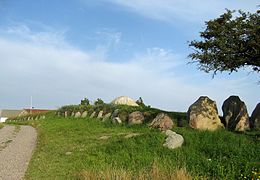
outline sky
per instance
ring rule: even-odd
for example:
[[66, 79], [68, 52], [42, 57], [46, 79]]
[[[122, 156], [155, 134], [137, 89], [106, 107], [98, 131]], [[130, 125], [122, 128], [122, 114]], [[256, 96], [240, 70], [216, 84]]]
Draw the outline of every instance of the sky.
[[220, 115], [223, 102], [231, 95], [238, 95], [246, 104], [250, 114], [260, 99], [259, 86], [259, 75], [252, 73], [246, 68], [232, 74], [220, 73], [212, 79], [212, 73], [206, 73], [198, 70], [196, 64], [189, 64], [190, 60], [187, 56], [192, 52], [188, 45], [190, 40], [199, 39], [199, 33], [205, 29], [205, 21], [216, 18], [221, 14], [225, 12], [225, 8], [236, 10], [240, 9], [251, 12], [256, 12], [259, 2], [255, 0], [245, 1], [241, 0], [128, 0], [36, 0], [0, 0], [0, 109], [18, 109], [30, 107], [31, 96], [34, 108], [48, 108], [55, 109], [67, 104], [79, 104], [80, 100], [86, 97], [92, 102], [99, 97], [108, 103], [118, 96], [128, 96], [134, 99], [142, 98], [146, 104], [169, 111], [184, 111], [201, 96], [207, 96], [216, 102]]

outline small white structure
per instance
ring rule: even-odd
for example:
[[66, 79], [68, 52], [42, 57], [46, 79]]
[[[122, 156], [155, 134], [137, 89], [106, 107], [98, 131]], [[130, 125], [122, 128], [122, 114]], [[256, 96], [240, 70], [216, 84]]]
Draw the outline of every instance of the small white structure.
[[134, 106], [138, 106], [138, 105], [134, 100], [129, 97], [125, 96], [120, 96], [122, 97], [119, 97], [115, 99], [111, 102], [111, 104], [122, 105]]
[[14, 117], [19, 116], [22, 111], [23, 110], [12, 110], [2, 109], [4, 110], [0, 110], [0, 123], [4, 122], [9, 118], [10, 118]]

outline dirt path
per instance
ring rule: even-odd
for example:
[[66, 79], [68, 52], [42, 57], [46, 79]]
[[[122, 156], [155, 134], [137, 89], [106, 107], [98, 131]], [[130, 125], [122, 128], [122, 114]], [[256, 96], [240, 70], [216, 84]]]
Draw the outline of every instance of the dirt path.
[[35, 129], [33, 127], [29, 126], [21, 126], [18, 128], [13, 126], [9, 126], [7, 125], [1, 129], [0, 130], [0, 180], [18, 180], [23, 179], [26, 170], [32, 155], [32, 153], [36, 145], [37, 134]]

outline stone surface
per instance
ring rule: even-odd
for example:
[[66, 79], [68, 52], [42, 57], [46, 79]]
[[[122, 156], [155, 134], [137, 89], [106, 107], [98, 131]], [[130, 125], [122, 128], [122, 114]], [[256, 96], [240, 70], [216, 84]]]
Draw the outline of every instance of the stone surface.
[[184, 139], [181, 135], [174, 132], [170, 130], [168, 130], [165, 132], [168, 137], [166, 139], [165, 143], [162, 145], [170, 149], [174, 149], [182, 146], [183, 142], [184, 144]]
[[136, 106], [138, 106], [138, 105], [134, 100], [129, 97], [125, 96], [120, 96], [122, 97], [119, 97], [115, 99], [111, 102], [111, 104], [120, 105]]
[[98, 114], [97, 118], [100, 119], [103, 117], [103, 111], [101, 110]]
[[75, 118], [80, 118], [81, 117], [81, 113], [80, 112], [76, 112], [75, 114]]
[[94, 118], [96, 116], [96, 112], [94, 111], [90, 116], [90, 118]]
[[118, 116], [119, 114], [119, 109], [118, 109], [114, 110], [114, 111], [112, 115], [112, 119]]
[[153, 120], [149, 126], [153, 128], [157, 128], [163, 131], [166, 130], [171, 129], [173, 126], [173, 122], [171, 118], [167, 115], [163, 113], [161, 113], [157, 115]]
[[68, 112], [66, 110], [64, 113], [64, 117], [67, 118], [68, 116]]
[[220, 119], [218, 115], [218, 111], [217, 109], [216, 102], [212, 100], [205, 96], [201, 96], [197, 101], [190, 106], [187, 113], [189, 124], [189, 126], [195, 129], [206, 130], [211, 130], [211, 131], [219, 129], [224, 127], [224, 125], [222, 124]]
[[222, 106], [223, 113], [223, 117], [227, 129], [233, 131], [244, 131], [248, 129], [249, 129], [249, 117], [245, 103], [243, 101], [242, 102], [238, 96], [230, 96], [229, 98], [225, 100]]
[[88, 112], [86, 111], [84, 111], [81, 116], [82, 118], [86, 118], [88, 114]]
[[122, 121], [119, 117], [115, 117], [114, 119], [113, 117], [113, 123], [116, 123], [121, 124], [122, 122]]
[[73, 111], [71, 114], [71, 117], [75, 117], [75, 113]]
[[250, 119], [250, 124], [252, 128], [256, 129], [260, 129], [260, 104], [259, 102], [253, 111]]
[[142, 124], [144, 121], [144, 115], [139, 111], [134, 111], [136, 112], [131, 112], [133, 113], [129, 114], [128, 122], [130, 125], [137, 124]]
[[111, 113], [108, 113], [104, 115], [103, 120], [104, 121], [108, 120], [111, 116]]

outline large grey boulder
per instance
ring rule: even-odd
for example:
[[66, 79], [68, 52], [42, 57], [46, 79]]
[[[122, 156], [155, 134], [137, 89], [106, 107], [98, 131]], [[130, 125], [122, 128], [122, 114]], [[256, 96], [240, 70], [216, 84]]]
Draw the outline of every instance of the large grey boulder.
[[136, 106], [138, 106], [138, 105], [134, 100], [129, 97], [125, 96], [120, 96], [122, 97], [119, 97], [115, 99], [111, 102], [111, 104], [120, 105]]
[[199, 99], [190, 106], [187, 113], [189, 124], [190, 127], [196, 129], [205, 130], [209, 130], [213, 131], [224, 127], [224, 125], [222, 124], [220, 119], [218, 115], [218, 111], [217, 109], [216, 102], [212, 100], [206, 96], [200, 96]]
[[245, 103], [243, 101], [242, 102], [238, 96], [230, 96], [229, 98], [225, 100], [222, 106], [223, 114], [223, 118], [225, 122], [226, 126], [227, 129], [233, 131], [244, 131], [249, 129], [249, 117]]
[[250, 119], [250, 124], [253, 129], [260, 129], [260, 104], [259, 102], [253, 111]]
[[165, 132], [168, 137], [166, 139], [165, 143], [162, 145], [170, 149], [174, 149], [182, 146], [183, 142], [184, 144], [184, 139], [181, 135], [174, 132], [170, 130], [168, 130]]
[[155, 119], [153, 119], [153, 120], [149, 126], [149, 127], [156, 128], [157, 128], [163, 131], [170, 129], [172, 129], [173, 125], [173, 122], [171, 118], [167, 115], [163, 113], [161, 113], [157, 115]]
[[129, 113], [128, 122], [130, 125], [137, 124], [142, 124], [144, 121], [144, 115], [139, 111], [135, 111], [134, 113], [133, 111], [130, 115]]

